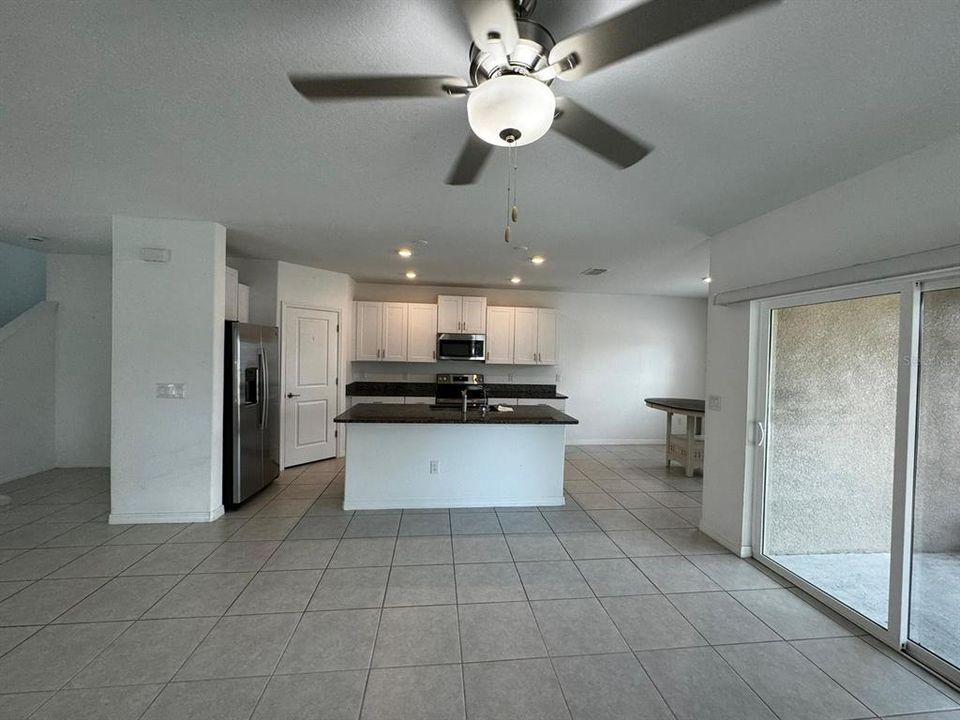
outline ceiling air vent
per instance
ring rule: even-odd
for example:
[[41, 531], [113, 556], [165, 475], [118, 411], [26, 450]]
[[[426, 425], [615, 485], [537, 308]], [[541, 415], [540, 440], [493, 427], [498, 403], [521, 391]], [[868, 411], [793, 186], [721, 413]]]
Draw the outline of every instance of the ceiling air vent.
[[607, 272], [607, 269], [603, 268], [588, 268], [580, 273], [581, 275], [590, 276], [596, 276], [601, 275]]

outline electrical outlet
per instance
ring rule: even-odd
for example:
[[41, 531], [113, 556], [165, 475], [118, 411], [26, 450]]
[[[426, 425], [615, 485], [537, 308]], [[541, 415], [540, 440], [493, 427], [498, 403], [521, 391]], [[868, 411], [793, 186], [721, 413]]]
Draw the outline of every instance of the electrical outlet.
[[507, 376], [507, 382], [511, 383], [514, 381], [514, 377], [513, 373], [508, 373]]
[[434, 475], [439, 474], [439, 460], [430, 460], [429, 465], [429, 474]]
[[555, 376], [555, 383], [559, 385], [561, 381], [561, 376], [560, 372], [557, 372]]
[[710, 395], [708, 398], [708, 406], [709, 410], [714, 411], [721, 411], [721, 397], [717, 395]]
[[164, 399], [184, 399], [184, 383], [157, 383], [156, 388], [156, 397]]

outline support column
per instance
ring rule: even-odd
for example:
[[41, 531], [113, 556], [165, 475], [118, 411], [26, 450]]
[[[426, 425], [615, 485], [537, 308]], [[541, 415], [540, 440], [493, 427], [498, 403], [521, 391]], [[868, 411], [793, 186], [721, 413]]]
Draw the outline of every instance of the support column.
[[[209, 222], [113, 217], [111, 451], [111, 523], [207, 522], [222, 515], [222, 441], [225, 227]], [[182, 398], [159, 397], [165, 394], [175, 394], [182, 384]]]

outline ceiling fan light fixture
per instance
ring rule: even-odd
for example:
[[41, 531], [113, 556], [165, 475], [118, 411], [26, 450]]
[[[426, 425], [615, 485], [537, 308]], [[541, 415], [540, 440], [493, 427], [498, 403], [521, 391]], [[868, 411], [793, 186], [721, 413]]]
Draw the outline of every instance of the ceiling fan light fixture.
[[492, 145], [501, 146], [520, 146], [529, 144], [541, 138], [551, 127], [556, 109], [556, 99], [549, 87], [542, 82], [528, 76], [511, 74], [498, 76], [482, 83], [470, 93], [467, 103], [468, 120], [472, 130], [479, 138]]

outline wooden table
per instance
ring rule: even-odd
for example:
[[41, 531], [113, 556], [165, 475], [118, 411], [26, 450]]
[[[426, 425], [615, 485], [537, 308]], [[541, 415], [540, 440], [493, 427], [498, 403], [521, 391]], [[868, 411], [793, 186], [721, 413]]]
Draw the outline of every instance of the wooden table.
[[[684, 465], [686, 477], [692, 477], [695, 470], [703, 468], [703, 440], [697, 438], [703, 434], [703, 421], [705, 413], [705, 403], [703, 399], [680, 398], [646, 398], [645, 403], [648, 407], [666, 412], [667, 416], [666, 433], [666, 466], [670, 468], [671, 460]], [[672, 435], [672, 423], [674, 414], [686, 416], [686, 435]]]

